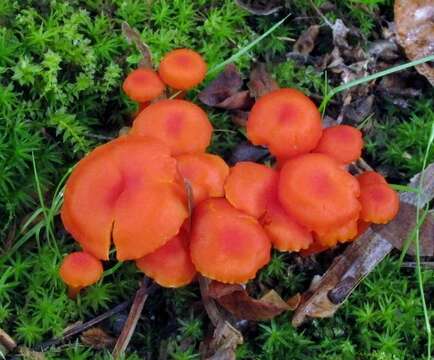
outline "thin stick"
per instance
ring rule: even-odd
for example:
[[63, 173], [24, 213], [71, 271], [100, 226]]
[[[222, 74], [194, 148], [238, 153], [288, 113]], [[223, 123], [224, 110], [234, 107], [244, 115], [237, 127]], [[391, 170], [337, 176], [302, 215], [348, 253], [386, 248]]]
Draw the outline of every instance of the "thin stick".
[[0, 344], [4, 346], [7, 350], [8, 351], [12, 351], [17, 345], [15, 341], [2, 329], [0, 327]]
[[155, 287], [155, 285], [148, 287], [149, 282], [148, 278], [144, 277], [140, 287], [137, 291], [127, 319], [120, 335], [115, 345], [112, 355], [114, 359], [120, 359], [123, 355], [129, 343], [134, 332], [143, 309], [145, 302], [148, 297], [150, 293]]

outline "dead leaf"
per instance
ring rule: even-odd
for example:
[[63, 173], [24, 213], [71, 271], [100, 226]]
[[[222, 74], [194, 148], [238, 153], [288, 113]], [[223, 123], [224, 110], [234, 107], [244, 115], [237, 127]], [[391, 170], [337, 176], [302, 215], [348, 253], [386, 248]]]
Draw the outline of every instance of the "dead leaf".
[[269, 151], [265, 148], [258, 146], [253, 145], [249, 143], [242, 143], [236, 146], [228, 160], [229, 165], [233, 165], [241, 161], [250, 161], [257, 162], [263, 159], [269, 155]]
[[240, 91], [243, 84], [240, 73], [234, 64], [228, 64], [223, 72], [218, 75], [204, 90], [199, 93], [198, 97], [201, 102], [208, 106], [226, 109], [242, 109], [247, 107], [252, 102], [247, 91]]
[[343, 106], [342, 111], [342, 116], [346, 123], [358, 124], [365, 120], [368, 116], [372, 114], [373, 110], [374, 102], [375, 98], [373, 94], [368, 96], [357, 99], [349, 104]]
[[20, 347], [19, 348], [19, 352], [22, 357], [23, 360], [45, 360], [45, 358], [44, 353], [40, 352], [34, 351], [26, 347], [22, 346]]
[[236, 125], [240, 127], [246, 127], [248, 119], [248, 116], [249, 112], [247, 111], [238, 110], [234, 110], [231, 115], [232, 122]]
[[[394, 10], [396, 31], [398, 40], [410, 60], [418, 59], [430, 55], [434, 54], [434, 2], [431, 0], [395, 0]], [[423, 75], [434, 85], [434, 67], [427, 63], [415, 67], [417, 71]]]
[[395, 41], [391, 40], [380, 39], [373, 42], [369, 45], [368, 52], [371, 57], [372, 57], [374, 62], [375, 62], [381, 59], [388, 62], [393, 62], [399, 58], [399, 50], [397, 45]]
[[[401, 243], [408, 235], [406, 225], [400, 223], [398, 219], [386, 225], [378, 225], [367, 230], [362, 236], [347, 247], [342, 255], [337, 258], [315, 286], [302, 295], [302, 300], [296, 310], [292, 320], [294, 326], [300, 326], [307, 317], [319, 318], [332, 316], [365, 276], [369, 274], [375, 267], [392, 249], [397, 237]], [[419, 206], [423, 206], [434, 198], [434, 163], [424, 170], [423, 192], [419, 199], [415, 192], [400, 193], [401, 206], [408, 217], [415, 218], [414, 207], [418, 201]], [[432, 251], [433, 241], [433, 227], [430, 222], [427, 223], [428, 231], [421, 231], [421, 242], [425, 252]], [[422, 176], [419, 174], [410, 181], [409, 186], [417, 188]], [[408, 205], [413, 205], [413, 213], [409, 212]], [[422, 239], [425, 235], [427, 239]]]
[[246, 290], [240, 285], [230, 285], [221, 283], [216, 281], [212, 281], [209, 286], [208, 292], [208, 296], [215, 299], [220, 305], [232, 314], [239, 319], [251, 320], [255, 321], [271, 319], [285, 311], [290, 309], [289, 305], [273, 290], [270, 291], [260, 299], [255, 299], [249, 296]]
[[235, 352], [238, 345], [241, 345], [243, 342], [243, 338], [241, 333], [227, 321], [219, 322], [214, 332], [213, 337], [210, 342], [206, 344], [202, 343], [201, 348], [202, 358], [206, 360], [235, 360], [236, 356]]
[[272, 91], [279, 89], [279, 85], [277, 83], [267, 71], [265, 63], [256, 63], [250, 73], [250, 79], [247, 85], [250, 91], [251, 97], [257, 99], [266, 94]]
[[[9, 352], [14, 350], [15, 349], [17, 345], [13, 338], [7, 333], [2, 329], [0, 327], [0, 350], [1, 350], [4, 348], [5, 352]], [[0, 352], [0, 356], [2, 353], [2, 351], [1, 351]]]
[[270, 15], [278, 11], [282, 8], [281, 3], [282, 5], [282, 0], [235, 0], [236, 4], [252, 14], [257, 15], [263, 16]]
[[315, 43], [319, 33], [320, 27], [319, 25], [311, 25], [307, 30], [303, 32], [295, 43], [293, 47], [293, 51], [300, 54], [305, 55], [309, 55], [315, 47]]
[[108, 348], [114, 345], [115, 339], [107, 334], [105, 331], [98, 327], [93, 327], [83, 332], [80, 338], [83, 343], [91, 347], [99, 350]]
[[300, 303], [302, 298], [300, 293], [297, 293], [291, 297], [287, 300], [287, 303], [289, 307], [290, 312], [291, 311], [293, 311], [298, 307]]
[[152, 57], [151, 52], [149, 48], [142, 40], [139, 32], [135, 29], [130, 26], [127, 22], [122, 22], [122, 32], [125, 37], [129, 43], [134, 43], [137, 48], [140, 52], [142, 56], [139, 66], [146, 68], [153, 68], [152, 63]]

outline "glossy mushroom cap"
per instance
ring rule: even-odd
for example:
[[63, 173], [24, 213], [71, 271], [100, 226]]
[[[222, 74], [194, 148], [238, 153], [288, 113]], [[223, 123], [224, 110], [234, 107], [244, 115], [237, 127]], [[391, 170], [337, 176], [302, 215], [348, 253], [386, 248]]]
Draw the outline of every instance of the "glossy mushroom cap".
[[257, 218], [263, 215], [269, 202], [275, 194], [278, 180], [278, 175], [276, 171], [263, 165], [252, 162], [238, 162], [235, 166], [230, 169], [230, 173], [226, 181], [225, 188], [225, 194], [226, 198], [232, 206], [247, 213], [248, 214]]
[[280, 158], [285, 159], [297, 155], [309, 152], [317, 146], [322, 134], [322, 129], [321, 116], [315, 104], [305, 95], [301, 92], [295, 89], [288, 89], [285, 88], [273, 91], [261, 97], [254, 105], [249, 115], [247, 126], [247, 133], [248, 137], [253, 144], [267, 146], [272, 154]]
[[360, 186], [362, 187], [366, 185], [382, 183], [383, 184], [387, 184], [387, 182], [384, 177], [380, 174], [376, 172], [372, 171], [367, 171], [355, 176], [358, 181]]
[[356, 238], [358, 234], [358, 222], [356, 218], [336, 228], [330, 230], [324, 231], [319, 231], [315, 232], [315, 238], [318, 243], [324, 246], [330, 247], [335, 246], [338, 242], [342, 243], [347, 242]]
[[256, 219], [234, 208], [224, 199], [208, 199], [199, 204], [194, 211], [190, 241], [191, 257], [196, 268], [203, 276], [226, 283], [244, 283], [255, 277], [257, 271], [269, 262], [271, 244], [269, 239], [262, 227]]
[[64, 195], [64, 202], [61, 212], [61, 217], [66, 229], [87, 252], [100, 259], [107, 259], [112, 236], [117, 252], [117, 259], [122, 260], [137, 259], [157, 249], [178, 233], [183, 222], [188, 216], [187, 201], [183, 184], [176, 167], [176, 160], [170, 156], [169, 148], [155, 139], [127, 135], [98, 147], [80, 161], [75, 168], [67, 182]]
[[317, 146], [314, 150], [314, 152], [326, 154], [343, 164], [348, 164], [360, 158], [363, 146], [362, 132], [354, 127], [346, 125], [338, 125], [324, 129], [321, 137]]
[[95, 284], [101, 277], [103, 273], [103, 267], [100, 261], [93, 256], [85, 252], [74, 252], [69, 254], [64, 258], [59, 271], [60, 276], [64, 283], [68, 285], [69, 289], [69, 294], [71, 298], [74, 298], [82, 288]]
[[183, 178], [189, 181], [192, 187], [194, 205], [210, 197], [224, 197], [224, 184], [229, 173], [229, 167], [222, 158], [216, 155], [201, 153], [189, 154], [181, 155], [176, 158], [179, 172]]
[[266, 213], [260, 220], [274, 247], [280, 251], [284, 251], [297, 252], [303, 249], [307, 249], [313, 242], [313, 237], [311, 232], [301, 225], [299, 224], [290, 216], [286, 212], [276, 200], [268, 204]]
[[136, 135], [153, 137], [165, 143], [170, 149], [173, 156], [176, 156], [189, 153], [205, 152], [211, 141], [212, 127], [205, 112], [198, 106], [188, 101], [172, 99], [173, 100], [163, 100], [150, 105], [139, 114], [134, 121], [131, 132]]
[[139, 68], [134, 70], [128, 75], [124, 81], [123, 85], [123, 89], [126, 94], [133, 100], [141, 103], [152, 100], [158, 97], [162, 94], [165, 89], [165, 85], [161, 80], [156, 72], [151, 69]]
[[207, 70], [207, 66], [204, 60], [200, 54], [190, 49], [178, 49], [167, 53], [161, 61], [159, 67], [159, 74], [164, 83], [176, 90], [189, 90], [202, 82], [206, 75]]
[[286, 211], [295, 218], [297, 222], [311, 230], [324, 232], [335, 229], [359, 217], [360, 207], [358, 199], [360, 191], [357, 180], [340, 166], [336, 161], [326, 155], [313, 153], [299, 156], [288, 161], [283, 165], [280, 175], [278, 193], [280, 202]]
[[186, 285], [193, 281], [196, 275], [196, 270], [191, 260], [190, 255], [188, 235], [186, 231], [180, 231], [180, 233], [154, 252], [136, 260], [136, 264], [139, 269], [161, 286], [174, 288]]
[[360, 217], [363, 221], [378, 224], [385, 224], [392, 220], [397, 214], [399, 210], [399, 196], [389, 185], [381, 183], [377, 183], [375, 184], [370, 184], [361, 186], [360, 202], [362, 207]]

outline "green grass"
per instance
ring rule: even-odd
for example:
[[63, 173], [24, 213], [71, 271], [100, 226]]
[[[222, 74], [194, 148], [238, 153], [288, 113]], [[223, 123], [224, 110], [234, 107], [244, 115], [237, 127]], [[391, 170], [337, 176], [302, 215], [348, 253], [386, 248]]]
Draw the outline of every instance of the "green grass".
[[[63, 256], [77, 247], [63, 229], [57, 215], [61, 205], [63, 185], [75, 162], [100, 141], [98, 135], [115, 135], [121, 126], [128, 125], [135, 106], [120, 93], [122, 77], [141, 60], [134, 47], [127, 44], [121, 33], [121, 23], [126, 21], [139, 30], [145, 42], [150, 45], [156, 62], [168, 50], [181, 46], [192, 47], [203, 53], [211, 69], [215, 69], [236, 53], [235, 61], [245, 77], [252, 61], [262, 57], [281, 58], [290, 50], [291, 38], [295, 38], [305, 28], [288, 20], [253, 48], [248, 46], [279, 21], [273, 18], [251, 18], [230, 0], [215, 3], [203, 0], [154, 1], [152, 7], [142, 0], [115, 0], [109, 3], [101, 0], [17, 2], [0, 0], [0, 235], [3, 240], [17, 231], [10, 252], [0, 258], [0, 326], [22, 344], [30, 347], [59, 334], [71, 323], [89, 318], [133, 295], [141, 275], [131, 263], [107, 264], [104, 279], [80, 295], [77, 302], [69, 300], [58, 275], [58, 267]], [[429, 329], [432, 302], [430, 296], [426, 297], [426, 308], [422, 295], [434, 292], [433, 271], [418, 268], [416, 278], [411, 272], [399, 267], [398, 254], [385, 260], [361, 285], [332, 319], [315, 320], [296, 331], [290, 324], [290, 313], [252, 327], [245, 333], [245, 344], [236, 351], [239, 359], [285, 359], [289, 353], [293, 359], [360, 359], [375, 360], [414, 359], [425, 357], [429, 346], [423, 328]], [[199, 343], [209, 331], [207, 318], [201, 306], [197, 284], [177, 290], [158, 290], [148, 301], [131, 345], [138, 353], [130, 352], [126, 359], [157, 358], [162, 340], [170, 359], [199, 359]], [[434, 159], [434, 151], [431, 145], [433, 117], [431, 94], [411, 103], [408, 110], [402, 111], [389, 104], [377, 118], [368, 119], [372, 129], [367, 132], [367, 153], [372, 163], [388, 169], [398, 190], [406, 190], [407, 179]], [[289, 255], [275, 252], [271, 262], [258, 276], [262, 283], [285, 296], [306, 289], [313, 273], [300, 271]], [[281, 86], [296, 87], [311, 95], [331, 94], [326, 76], [312, 68], [286, 62], [282, 64], [270, 64], [269, 69]], [[375, 25], [372, 15], [381, 7], [391, 7], [389, 0], [346, 0], [338, 3], [337, 11], [325, 14], [331, 21], [342, 16], [369, 37]], [[224, 112], [208, 109], [215, 129], [212, 152], [226, 154], [245, 137]], [[74, 340], [64, 346], [45, 351], [45, 359], [110, 359], [109, 352], [93, 350]], [[288, 11], [294, 14], [316, 15], [309, 1], [296, 0]], [[118, 316], [104, 325], [115, 335]], [[324, 1], [314, 0], [319, 7]]]

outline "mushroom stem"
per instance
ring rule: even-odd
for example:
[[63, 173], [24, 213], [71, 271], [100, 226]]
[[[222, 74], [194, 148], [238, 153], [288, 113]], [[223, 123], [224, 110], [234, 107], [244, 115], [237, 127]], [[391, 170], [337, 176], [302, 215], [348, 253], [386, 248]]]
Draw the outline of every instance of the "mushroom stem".
[[79, 293], [83, 288], [82, 286], [68, 286], [68, 297], [71, 299], [76, 299], [76, 298]]

